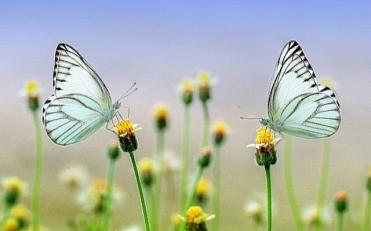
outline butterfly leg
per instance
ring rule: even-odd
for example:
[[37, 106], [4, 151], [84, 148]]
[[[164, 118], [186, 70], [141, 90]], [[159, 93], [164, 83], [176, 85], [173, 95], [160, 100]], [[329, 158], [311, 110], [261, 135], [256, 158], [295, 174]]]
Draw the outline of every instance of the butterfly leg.
[[[114, 133], [115, 134], [117, 133], [112, 129], [109, 127], [109, 121], [107, 121], [105, 128], [110, 131]], [[113, 123], [112, 120], [111, 121], [113, 126], [115, 125]]]

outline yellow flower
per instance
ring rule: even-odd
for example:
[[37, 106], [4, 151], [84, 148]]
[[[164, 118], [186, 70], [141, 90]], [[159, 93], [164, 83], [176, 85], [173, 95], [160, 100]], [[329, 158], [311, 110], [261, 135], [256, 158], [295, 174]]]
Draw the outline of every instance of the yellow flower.
[[153, 114], [156, 126], [156, 128], [160, 131], [162, 131], [166, 129], [168, 125], [169, 115], [169, 110], [167, 106], [163, 103], [159, 103], [155, 105], [153, 109]]
[[335, 84], [333, 80], [332, 81], [331, 77], [327, 76], [323, 77], [319, 80], [319, 81], [321, 85], [327, 87], [331, 89], [334, 89], [335, 88]]
[[210, 75], [208, 72], [204, 71], [200, 71], [198, 74], [198, 83], [199, 97], [202, 103], [206, 103], [207, 101], [211, 99], [211, 80]]
[[209, 194], [210, 188], [210, 182], [209, 180], [205, 178], [201, 178], [198, 183], [198, 185], [197, 183], [196, 193], [198, 197], [200, 196], [205, 197]]
[[11, 216], [19, 221], [27, 221], [29, 217], [29, 212], [27, 208], [24, 205], [20, 204], [12, 208], [11, 212]]
[[19, 229], [19, 225], [18, 221], [14, 218], [8, 218], [5, 223], [3, 230], [4, 231], [18, 231]]
[[136, 150], [138, 146], [137, 140], [136, 139], [135, 132], [141, 129], [138, 124], [134, 124], [128, 119], [124, 119], [117, 123], [114, 127], [114, 131], [118, 134], [120, 142], [121, 149], [125, 152], [132, 152]]
[[209, 72], [205, 71], [200, 71], [198, 74], [198, 81], [199, 87], [208, 87], [206, 88], [210, 87], [211, 83], [210, 76]]
[[139, 171], [142, 173], [151, 174], [153, 174], [154, 170], [154, 163], [152, 159], [148, 158], [144, 158], [140, 160], [138, 164]]
[[220, 145], [218, 144], [222, 144], [227, 133], [228, 135], [229, 131], [229, 126], [224, 122], [220, 120], [216, 120], [213, 126], [212, 132], [214, 139], [215, 144]]
[[182, 93], [185, 95], [193, 94], [195, 88], [194, 83], [193, 81], [189, 79], [186, 79], [182, 81], [181, 86]]
[[277, 160], [275, 146], [281, 139], [282, 138], [275, 138], [272, 132], [268, 128], [264, 127], [263, 127], [259, 129], [258, 128], [256, 139], [255, 138], [256, 143], [247, 145], [247, 148], [255, 148], [256, 150], [256, 154], [255, 154], [258, 165], [267, 166], [271, 165], [276, 163]]
[[38, 98], [40, 95], [40, 90], [39, 83], [35, 81], [29, 81], [25, 83], [23, 91], [21, 94], [26, 97], [29, 98]]
[[26, 188], [25, 184], [22, 180], [17, 177], [9, 177], [4, 179], [3, 178], [2, 185], [4, 190], [8, 192], [13, 192], [21, 194], [25, 192], [25, 188]]
[[187, 211], [185, 220], [186, 222], [186, 224], [190, 231], [191, 230], [205, 230], [203, 229], [199, 229], [201, 228], [205, 228], [206, 226], [206, 222], [214, 218], [216, 216], [212, 215], [209, 215], [204, 212], [201, 207], [197, 206], [191, 206]]

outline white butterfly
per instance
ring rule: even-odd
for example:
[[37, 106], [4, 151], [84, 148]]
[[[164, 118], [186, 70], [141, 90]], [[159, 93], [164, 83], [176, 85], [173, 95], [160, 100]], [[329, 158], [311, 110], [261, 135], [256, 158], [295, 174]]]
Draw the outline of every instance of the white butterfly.
[[53, 83], [54, 93], [44, 102], [42, 119], [46, 133], [54, 143], [61, 145], [67, 145], [79, 142], [87, 138], [97, 130], [104, 124], [108, 125], [108, 122], [118, 115], [118, 110], [121, 104], [119, 100], [113, 103], [109, 92], [102, 80], [86, 61], [75, 49], [68, 45], [62, 43], [57, 46], [55, 56], [55, 61], [53, 77]]
[[330, 136], [338, 130], [341, 121], [340, 110], [340, 106], [336, 98], [334, 91], [327, 87], [321, 86], [317, 81], [316, 77], [312, 68], [299, 45], [296, 41], [289, 41], [283, 49], [277, 63], [271, 88], [269, 95], [268, 108], [268, 118], [262, 119], [261, 124], [268, 127], [277, 132], [281, 132], [300, 137], [307, 138], [321, 138]]

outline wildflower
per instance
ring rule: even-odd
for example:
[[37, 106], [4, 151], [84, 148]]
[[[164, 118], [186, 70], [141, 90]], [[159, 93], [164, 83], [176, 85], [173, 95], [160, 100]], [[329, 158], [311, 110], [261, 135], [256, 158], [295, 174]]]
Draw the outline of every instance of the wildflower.
[[202, 103], [205, 103], [211, 99], [211, 84], [210, 75], [208, 72], [204, 71], [200, 71], [198, 74], [198, 83], [199, 97]]
[[205, 168], [209, 166], [211, 161], [211, 159], [212, 151], [210, 147], [205, 147], [201, 149], [201, 155], [198, 160], [198, 165], [199, 163], [200, 168]]
[[180, 87], [181, 91], [181, 94], [183, 102], [186, 106], [188, 106], [192, 103], [193, 99], [194, 89], [195, 88], [194, 83], [193, 81], [189, 79], [184, 79], [186, 80], [183, 80]]
[[[79, 201], [86, 209], [91, 210], [97, 213], [100, 213], [104, 211], [105, 202], [107, 190], [107, 184], [105, 180], [101, 179], [96, 179], [92, 181], [87, 189], [81, 193], [79, 197]], [[111, 204], [117, 204], [121, 202], [123, 198], [123, 194], [122, 192], [118, 187], [114, 186], [113, 188], [112, 199], [113, 203]]]
[[305, 209], [304, 208], [303, 217], [305, 222], [308, 226], [312, 227], [316, 227], [321, 225], [326, 224], [330, 222], [330, 212], [328, 208], [323, 209], [321, 213], [320, 212], [317, 206], [312, 206]]
[[20, 230], [28, 226], [29, 222], [29, 211], [25, 206], [20, 204], [21, 205], [15, 205], [17, 206], [13, 207], [10, 214], [12, 218], [15, 218], [18, 222]]
[[155, 178], [154, 167], [154, 163], [152, 159], [148, 158], [144, 158], [140, 160], [138, 166], [142, 181], [145, 186], [150, 187], [151, 187], [153, 183]]
[[340, 191], [336, 193], [335, 202], [335, 208], [338, 213], [343, 213], [347, 210], [348, 204], [348, 199], [347, 195], [344, 191]]
[[206, 222], [214, 218], [216, 216], [212, 215], [209, 215], [204, 212], [201, 207], [197, 206], [193, 206], [189, 208], [186, 214], [185, 220], [186, 224], [187, 231], [207, 231], [206, 224]]
[[24, 194], [26, 190], [25, 189], [26, 187], [24, 182], [23, 181], [16, 177], [10, 177], [3, 179], [2, 184], [2, 185], [5, 192], [4, 195], [5, 206], [11, 207], [15, 205], [18, 201], [22, 194]]
[[19, 230], [19, 226], [18, 221], [14, 218], [8, 218], [5, 222], [5, 224], [3, 230], [4, 231], [17, 231]]
[[34, 81], [28, 81], [30, 82], [26, 82], [23, 89], [21, 90], [20, 95], [26, 98], [28, 102], [28, 106], [29, 108], [32, 112], [36, 111], [39, 107], [40, 88], [38, 82]]
[[251, 144], [247, 145], [247, 148], [254, 147], [256, 150], [256, 154], [255, 154], [258, 165], [269, 166], [276, 163], [277, 159], [275, 147], [277, 143], [282, 139], [280, 138], [274, 138], [274, 136], [272, 132], [267, 128], [260, 128], [257, 133], [256, 142], [256, 144]]
[[196, 197], [198, 201], [201, 204], [205, 204], [203, 203], [207, 202], [210, 190], [210, 182], [209, 180], [205, 178], [201, 178], [197, 184], [196, 193]]
[[153, 113], [156, 125], [156, 127], [159, 131], [163, 131], [164, 130], [168, 127], [169, 113], [168, 107], [164, 104], [163, 103], [159, 103], [154, 106]]
[[226, 134], [229, 132], [229, 126], [224, 122], [219, 120], [214, 123], [214, 124], [212, 132], [213, 136], [214, 142], [216, 145], [220, 145], [224, 142]]
[[59, 175], [59, 178], [61, 181], [68, 189], [73, 190], [79, 189], [86, 185], [88, 180], [88, 175], [87, 171], [84, 167], [80, 166], [68, 166], [61, 171]]
[[135, 132], [141, 129], [138, 124], [134, 124], [128, 119], [124, 119], [116, 124], [114, 128], [114, 130], [117, 134], [119, 136], [120, 144], [121, 147], [124, 152], [132, 152], [136, 150], [138, 145], [137, 140], [135, 134]]
[[327, 76], [323, 77], [319, 80], [319, 81], [321, 85], [329, 88], [333, 89], [337, 86], [334, 85], [336, 85], [332, 79], [331, 77]]
[[167, 173], [171, 173], [180, 171], [181, 167], [181, 162], [177, 155], [174, 152], [170, 151], [166, 151], [164, 154], [164, 162], [165, 172]]
[[175, 227], [176, 231], [177, 229], [180, 225], [181, 223], [181, 219], [179, 215], [177, 214], [172, 214], [170, 218], [171, 220], [171, 224]]
[[116, 140], [112, 140], [110, 146], [109, 144], [108, 153], [108, 157], [113, 160], [115, 160], [120, 157], [120, 152], [119, 148], [118, 143]]

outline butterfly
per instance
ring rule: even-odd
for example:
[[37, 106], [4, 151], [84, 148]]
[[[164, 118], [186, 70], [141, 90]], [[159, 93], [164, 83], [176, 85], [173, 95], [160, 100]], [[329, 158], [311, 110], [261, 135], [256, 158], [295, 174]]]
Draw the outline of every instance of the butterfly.
[[268, 107], [268, 118], [264, 118], [260, 120], [261, 124], [277, 132], [304, 138], [320, 138], [332, 136], [338, 130], [341, 120], [340, 109], [340, 105], [333, 90], [325, 86], [320, 85], [317, 80], [313, 69], [306, 58], [302, 49], [296, 41], [289, 41], [284, 47], [280, 55], [274, 72], [274, 76], [269, 94]]
[[53, 142], [59, 145], [68, 145], [76, 143], [86, 139], [105, 124], [108, 129], [108, 123], [114, 118], [120, 115], [118, 111], [121, 105], [120, 100], [122, 97], [117, 101], [113, 103], [109, 92], [103, 81], [87, 62], [74, 48], [67, 44], [62, 43], [57, 46], [55, 54], [55, 62], [53, 76], [53, 83], [54, 93], [47, 98], [43, 106], [42, 116], [42, 120], [46, 133]]

